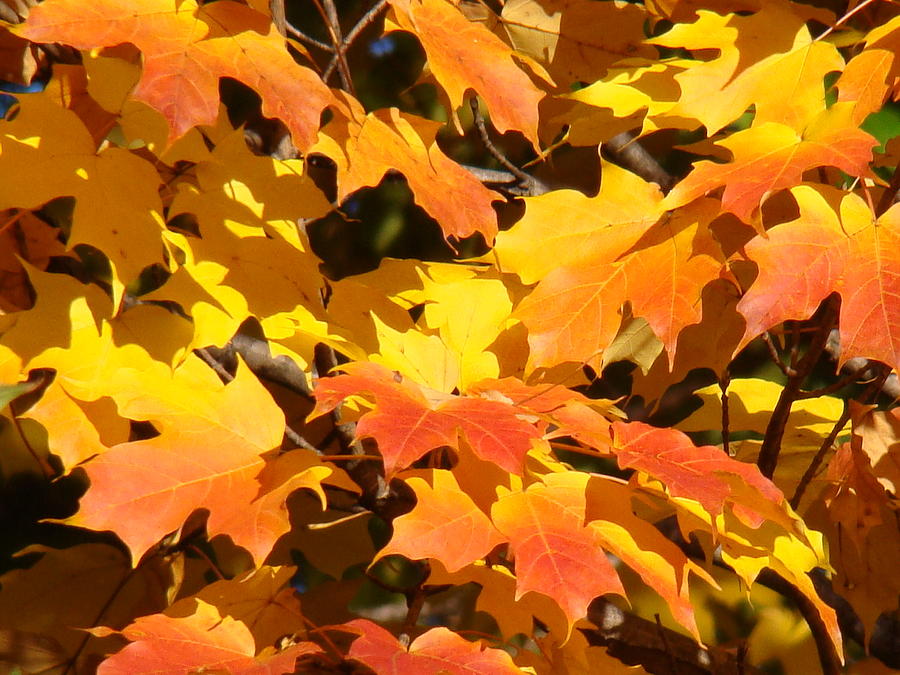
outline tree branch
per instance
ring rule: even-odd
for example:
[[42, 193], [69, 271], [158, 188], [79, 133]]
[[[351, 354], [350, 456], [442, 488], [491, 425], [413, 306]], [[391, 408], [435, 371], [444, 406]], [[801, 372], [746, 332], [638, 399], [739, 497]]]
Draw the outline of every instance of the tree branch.
[[622, 610], [605, 598], [598, 598], [592, 602], [588, 610], [588, 619], [595, 625], [596, 629], [580, 629], [590, 644], [606, 647], [610, 655], [628, 665], [640, 665], [648, 672], [660, 675], [715, 675], [751, 675], [762, 672], [745, 663], [737, 654], [725, 649], [699, 645], [694, 639]]
[[657, 161], [639, 142], [634, 132], [622, 132], [602, 144], [601, 148], [607, 151], [615, 162], [635, 173], [648, 181], [657, 183], [664, 192], [668, 192], [676, 183], [676, 179], [661, 166]]
[[323, 80], [327, 81], [333, 71], [339, 64], [339, 59], [342, 54], [345, 55], [350, 46], [365, 28], [373, 22], [380, 12], [384, 10], [387, 6], [387, 0], [380, 0], [367, 11], [347, 34], [336, 48], [332, 50], [336, 53], [326, 68], [323, 74]]
[[837, 298], [833, 295], [824, 300], [820, 326], [805, 354], [793, 368], [793, 372], [782, 390], [769, 422], [757, 461], [758, 466], [762, 474], [771, 479], [777, 465], [781, 444], [793, 402], [799, 398], [802, 384], [823, 353], [832, 327], [837, 320]]

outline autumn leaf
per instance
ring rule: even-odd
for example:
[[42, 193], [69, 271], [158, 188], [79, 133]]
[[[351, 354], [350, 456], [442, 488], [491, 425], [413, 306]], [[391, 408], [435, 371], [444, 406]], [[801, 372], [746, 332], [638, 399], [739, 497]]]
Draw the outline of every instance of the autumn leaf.
[[678, 23], [669, 31], [649, 41], [664, 47], [694, 50], [718, 50], [718, 57], [687, 64], [687, 69], [674, 75], [682, 91], [679, 102], [668, 114], [698, 119], [711, 136], [744, 113], [752, 104], [756, 110], [755, 125], [774, 123], [801, 132], [825, 107], [825, 94], [822, 80], [827, 73], [841, 70], [844, 62], [835, 46], [825, 41], [814, 41], [806, 25], [808, 18], [795, 5], [767, 4], [751, 15], [726, 14], [700, 9], [695, 23]]
[[406, 648], [386, 630], [366, 619], [358, 619], [345, 624], [346, 628], [361, 635], [353, 641], [349, 654], [350, 658], [361, 662], [379, 673], [398, 675], [413, 672], [425, 675], [448, 673], [455, 675], [475, 672], [496, 675], [520, 672], [507, 653], [499, 649], [485, 648], [477, 643], [469, 642], [457, 634], [443, 627], [432, 628], [417, 638]]
[[67, 249], [87, 243], [103, 252], [111, 266], [114, 303], [119, 304], [126, 284], [134, 281], [146, 266], [163, 263], [164, 245], [161, 237], [163, 225], [162, 206], [157, 187], [158, 175], [149, 162], [121, 148], [109, 147], [97, 153], [92, 139], [75, 114], [54, 104], [45, 93], [24, 101], [15, 120], [3, 124], [1, 137], [3, 157], [21, 167], [0, 189], [0, 208], [36, 208], [60, 195], [75, 196], [75, 205]]
[[[261, 560], [267, 555], [278, 536], [290, 528], [281, 506], [291, 488], [301, 486], [288, 481], [261, 456], [280, 445], [284, 427], [283, 415], [248, 369], [241, 367], [232, 383], [225, 387], [200, 360], [190, 360], [169, 379], [156, 372], [153, 377], [124, 371], [120, 375], [121, 390], [113, 394], [122, 416], [151, 420], [159, 425], [160, 435], [147, 440], [127, 442], [114, 446], [84, 466], [92, 486], [70, 523], [94, 529], [115, 528], [137, 559], [162, 536], [179, 527], [195, 508], [210, 509], [209, 534], [227, 533]], [[141, 393], [136, 395], [130, 389], [135, 378], [141, 382]], [[262, 510], [257, 500], [270, 495]], [[258, 508], [255, 518], [247, 519], [247, 514]], [[295, 458], [284, 457], [279, 461], [293, 463]]]
[[384, 459], [385, 473], [389, 476], [411, 464], [430, 450], [443, 446], [461, 449], [459, 438], [460, 431], [477, 457], [497, 464], [511, 473], [522, 474], [525, 455], [533, 442], [541, 437], [540, 432], [513, 407], [503, 402], [476, 397], [450, 396], [434, 392], [432, 401], [427, 398], [424, 389], [406, 380], [397, 381], [391, 371], [373, 363], [354, 363], [342, 367], [346, 374], [320, 379], [316, 388], [317, 403], [312, 417], [328, 412], [349, 395], [371, 393], [375, 399], [375, 408], [362, 416], [357, 427], [357, 436], [374, 438]]
[[607, 593], [614, 593], [625, 597], [625, 591], [617, 574], [603, 550], [603, 538], [600, 532], [587, 525], [585, 487], [588, 478], [587, 474], [571, 473], [545, 476], [545, 483], [537, 483], [520, 492], [507, 492], [492, 508], [491, 517], [496, 527], [509, 539], [516, 566], [516, 601], [531, 590], [552, 598], [564, 612], [568, 622], [568, 634], [572, 631], [573, 624], [586, 615], [588, 605], [594, 598]]
[[400, 554], [412, 559], [431, 558], [437, 559], [451, 573], [483, 557], [504, 540], [485, 514], [481, 512], [469, 496], [461, 490], [452, 473], [436, 469], [432, 474], [432, 485], [420, 478], [412, 477], [406, 480], [407, 485], [416, 493], [416, 505], [410, 513], [401, 516], [393, 521], [394, 534], [387, 546], [378, 553], [376, 559], [393, 554]]
[[851, 122], [852, 103], [836, 104], [813, 120], [801, 135], [791, 128], [778, 122], [765, 122], [735, 133], [718, 144], [732, 152], [733, 160], [724, 165], [710, 161], [703, 161], [697, 164], [693, 172], [676, 186], [664, 201], [664, 206], [671, 208], [684, 204], [723, 185], [722, 207], [748, 223], [753, 211], [773, 192], [800, 184], [804, 171], [820, 166], [834, 166], [854, 176], [868, 176], [873, 147], [878, 141]]
[[198, 669], [222, 669], [232, 673], [279, 675], [293, 671], [298, 657], [322, 651], [317, 645], [309, 642], [294, 644], [279, 652], [268, 651], [257, 656], [252, 635], [246, 625], [228, 616], [222, 616], [215, 607], [201, 600], [195, 600], [196, 610], [187, 616], [179, 617], [158, 614], [142, 617], [120, 632], [132, 642], [122, 650], [104, 661], [97, 670], [104, 675], [151, 673], [181, 673]]
[[[808, 318], [831, 292], [839, 292], [842, 297], [840, 314], [841, 362], [859, 356], [877, 359], [896, 367], [900, 366], [900, 320], [892, 300], [900, 281], [900, 261], [896, 260], [896, 243], [900, 210], [895, 207], [876, 220], [862, 198], [806, 186], [799, 186], [791, 190], [800, 208], [800, 219], [773, 227], [766, 238], [758, 238], [747, 244], [747, 256], [759, 266], [759, 275], [738, 304], [738, 309], [748, 321], [743, 343], [784, 320]], [[789, 280], [784, 275], [785, 269], [796, 270]], [[785, 284], [789, 282], [792, 292], [785, 293]]]
[[586, 0], [558, 0], [539, 2], [535, 0], [512, 0], [503, 5], [501, 22], [514, 47], [544, 65], [557, 83], [563, 86], [575, 81], [589, 82], [600, 79], [611, 65], [624, 58], [653, 58], [654, 50], [643, 43], [643, 25], [647, 18], [645, 9], [638, 5], [613, 3], [596, 5]]
[[[34, 9], [18, 34], [36, 42], [63, 42], [79, 49], [93, 49], [131, 42], [143, 53], [143, 73], [132, 96], [164, 114], [169, 124], [169, 142], [181, 136], [195, 125], [214, 125], [218, 112], [218, 77], [232, 77], [257, 90], [263, 100], [263, 110], [266, 116], [282, 118], [292, 132], [294, 144], [301, 149], [307, 149], [315, 139], [322, 110], [334, 101], [331, 93], [312, 71], [295, 63], [278, 33], [267, 17], [239, 3], [229, 1], [199, 6], [192, 0], [177, 3], [173, 0], [105, 0], [87, 7], [69, 0], [51, 0]], [[303, 107], [294, 106], [297, 100], [305, 101]]]
[[[345, 110], [323, 129], [318, 144], [311, 151], [326, 154], [337, 162], [339, 197], [343, 199], [362, 187], [378, 185], [387, 171], [394, 169], [405, 176], [418, 204], [438, 221], [446, 238], [462, 239], [478, 232], [492, 245], [497, 232], [496, 216], [490, 204], [498, 195], [487, 188], [470, 173], [448, 158], [437, 145], [435, 138], [439, 124], [392, 109], [366, 115], [357, 102], [347, 99]], [[449, 204], [444, 199], [448, 189], [459, 195], [457, 203]], [[444, 0], [431, 0], [444, 5]]]
[[696, 498], [713, 518], [722, 513], [726, 503], [744, 523], [751, 527], [758, 527], [768, 516], [784, 521], [786, 517], [781, 510], [784, 497], [780, 490], [760, 473], [757, 467], [731, 459], [719, 449], [711, 446], [696, 447], [683, 433], [673, 429], [658, 429], [639, 422], [614, 422], [612, 426], [615, 442], [615, 453], [622, 468], [636, 468], [663, 482], [672, 496]]
[[431, 71], [446, 92], [454, 109], [461, 106], [467, 89], [472, 89], [484, 99], [490, 111], [492, 122], [501, 133], [512, 130], [519, 130], [537, 147], [538, 104], [545, 93], [534, 84], [513, 51], [495, 35], [477, 23], [469, 22], [452, 3], [442, 0], [395, 0], [392, 4], [401, 27], [414, 33], [421, 42], [428, 57]]
[[517, 308], [515, 314], [529, 330], [532, 363], [536, 366], [554, 365], [564, 361], [582, 361], [595, 364], [620, 330], [623, 304], [629, 300], [634, 314], [645, 319], [666, 347], [671, 363], [675, 356], [678, 335], [684, 327], [701, 321], [701, 294], [706, 284], [720, 276], [723, 264], [722, 252], [707, 227], [718, 211], [711, 202], [699, 202], [649, 227], [630, 247], [613, 258], [602, 250], [571, 267], [560, 267], [549, 273]]

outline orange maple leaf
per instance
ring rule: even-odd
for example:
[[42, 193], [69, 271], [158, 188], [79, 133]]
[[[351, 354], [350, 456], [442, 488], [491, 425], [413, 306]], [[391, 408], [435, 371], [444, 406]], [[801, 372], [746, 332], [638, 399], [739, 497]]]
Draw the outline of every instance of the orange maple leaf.
[[534, 440], [541, 438], [541, 432], [516, 408], [504, 402], [474, 397], [455, 396], [432, 392], [433, 400], [426, 398], [425, 389], [407, 380], [401, 380], [385, 367], [373, 363], [359, 362], [341, 366], [346, 374], [318, 380], [315, 392], [317, 403], [311, 417], [327, 413], [348, 396], [369, 393], [375, 397], [375, 409], [361, 416], [357, 428], [357, 436], [374, 438], [384, 459], [385, 475], [390, 478], [397, 470], [407, 467], [432, 449], [444, 446], [460, 449], [459, 434], [463, 434], [476, 455], [518, 475], [522, 475], [525, 456]]
[[437, 675], [446, 673], [452, 675], [467, 675], [474, 673], [489, 675], [505, 675], [520, 674], [520, 670], [504, 650], [487, 648], [477, 643], [470, 642], [445, 627], [432, 628], [418, 637], [406, 648], [388, 631], [366, 619], [357, 619], [344, 624], [346, 628], [360, 635], [350, 648], [349, 657], [363, 663], [380, 675], [406, 675], [410, 673], [425, 675]]
[[800, 219], [771, 227], [766, 238], [758, 237], [746, 245], [746, 255], [758, 265], [759, 274], [736, 308], [746, 318], [747, 328], [741, 345], [773, 326], [789, 319], [805, 320], [811, 316], [824, 298], [836, 290], [842, 297], [840, 316], [841, 363], [858, 356], [879, 360], [900, 369], [900, 309], [895, 300], [900, 290], [900, 207], [895, 206], [877, 219], [860, 196], [822, 187], [799, 186], [791, 190], [800, 208]]
[[244, 5], [228, 0], [200, 5], [193, 0], [98, 0], [87, 5], [73, 0], [48, 0], [32, 10], [26, 23], [17, 30], [20, 35], [36, 42], [62, 42], [79, 49], [92, 49], [132, 42], [143, 54], [143, 71], [133, 96], [163, 114], [170, 126], [169, 142], [180, 136], [196, 125], [214, 125], [219, 111], [218, 83], [220, 77], [232, 77], [255, 89], [261, 95], [263, 115], [282, 119], [291, 131], [294, 144], [303, 151], [315, 141], [323, 109], [333, 102], [332, 94], [313, 71], [296, 63], [288, 52], [284, 40], [268, 17]]
[[870, 176], [868, 165], [872, 160], [872, 148], [879, 142], [852, 122], [853, 104], [846, 102], [836, 104], [816, 118], [801, 135], [789, 126], [774, 122], [767, 122], [733, 134], [717, 144], [733, 152], [733, 160], [725, 164], [709, 161], [698, 162], [693, 171], [668, 194], [663, 203], [668, 208], [681, 206], [724, 185], [721, 207], [749, 223], [753, 210], [772, 193], [800, 184], [804, 171], [821, 166], [834, 166], [854, 176]]

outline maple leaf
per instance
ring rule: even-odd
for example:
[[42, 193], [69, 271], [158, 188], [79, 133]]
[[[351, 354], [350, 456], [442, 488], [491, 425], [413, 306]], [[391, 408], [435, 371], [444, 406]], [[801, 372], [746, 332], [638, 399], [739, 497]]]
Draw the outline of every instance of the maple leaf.
[[[388, 170], [395, 169], [405, 176], [418, 204], [437, 220], [446, 238], [462, 239], [479, 231], [487, 243], [492, 244], [497, 233], [496, 215], [490, 205], [498, 196], [441, 151], [435, 139], [440, 124], [416, 116], [402, 113], [395, 109], [365, 114], [359, 103], [345, 97], [346, 105], [323, 130], [318, 143], [311, 151], [326, 154], [334, 160], [338, 167], [339, 200], [363, 187], [378, 185]], [[457, 200], [451, 204], [445, 200], [448, 189], [457, 194]], [[435, 0], [443, 5], [445, 0]]]
[[[88, 663], [107, 653], [109, 645], [86, 634], [84, 630], [93, 626], [100, 612], [109, 625], [124, 626], [137, 614], [150, 614], [165, 609], [165, 592], [179, 584], [171, 569], [160, 561], [149, 560], [135, 570], [120, 547], [96, 543], [81, 543], [61, 550], [35, 544], [22, 549], [14, 560], [21, 561], [38, 556], [37, 561], [27, 567], [13, 569], [0, 576], [0, 627], [42, 635], [54, 645], [62, 663], [69, 659], [79, 667], [89, 668]], [[0, 663], [9, 664], [10, 653], [3, 649]]]
[[758, 468], [732, 459], [717, 448], [710, 446], [696, 447], [686, 435], [677, 430], [655, 428], [640, 422], [614, 422], [612, 427], [615, 440], [614, 451], [621, 467], [638, 469], [663, 482], [673, 497], [687, 497], [697, 500], [711, 516], [720, 515], [727, 503], [742, 522], [756, 528], [767, 518], [773, 518], [780, 522], [788, 521], [783, 509], [784, 496], [778, 488], [760, 473]]
[[126, 284], [136, 279], [144, 268], [155, 263], [162, 264], [164, 247], [161, 236], [163, 228], [162, 205], [157, 189], [158, 175], [150, 163], [121, 148], [109, 147], [97, 154], [92, 138], [74, 113], [54, 104], [48, 93], [30, 97], [20, 104], [19, 114], [0, 128], [3, 159], [21, 168], [0, 186], [0, 210], [12, 207], [35, 208], [61, 195], [73, 195], [76, 201], [67, 248], [71, 249], [78, 244], [88, 244], [101, 250], [108, 258], [111, 266], [114, 304], [119, 304]]
[[691, 208], [679, 211], [646, 229], [630, 247], [620, 253], [612, 248], [615, 258], [601, 248], [570, 267], [560, 267], [549, 273], [517, 308], [515, 314], [528, 328], [532, 363], [536, 366], [554, 365], [564, 361], [598, 362], [605, 348], [612, 343], [621, 326], [622, 308], [626, 300], [630, 301], [634, 314], [645, 318], [666, 348], [671, 363], [675, 357], [678, 335], [684, 327], [701, 321], [701, 293], [707, 283], [719, 277], [723, 261], [721, 250], [708, 229], [708, 224], [718, 213], [712, 202], [699, 202]]
[[51, 256], [63, 254], [64, 248], [57, 239], [58, 232], [42, 220], [25, 210], [11, 209], [0, 213], [0, 310], [7, 312], [29, 309], [33, 303], [27, 280], [27, 273], [19, 261], [20, 258], [26, 260], [33, 266], [39, 269], [45, 269]]
[[228, 616], [222, 616], [215, 607], [201, 600], [194, 600], [196, 610], [187, 616], [175, 617], [163, 614], [155, 614], [139, 618], [120, 632], [131, 641], [129, 645], [103, 662], [97, 672], [103, 675], [166, 673], [180, 673], [198, 670], [224, 670], [233, 674], [276, 675], [293, 672], [298, 657], [318, 652], [322, 649], [309, 641], [294, 644], [279, 652], [267, 651], [257, 656], [253, 637], [245, 624]]
[[320, 379], [315, 389], [316, 405], [311, 418], [329, 412], [348, 396], [370, 393], [375, 397], [375, 408], [361, 416], [357, 428], [357, 436], [374, 438], [384, 459], [385, 475], [392, 476], [397, 470], [407, 467], [432, 449], [443, 446], [461, 449], [459, 437], [461, 431], [476, 456], [491, 462], [514, 474], [521, 475], [526, 454], [541, 434], [517, 409], [503, 402], [472, 397], [449, 396], [435, 392], [435, 401], [428, 400], [424, 389], [406, 380], [397, 381], [392, 372], [377, 364], [361, 362], [341, 366], [346, 374]]
[[860, 436], [854, 435], [850, 443], [843, 444], [829, 464], [828, 477], [833, 483], [827, 491], [824, 500], [829, 509], [832, 519], [860, 552], [865, 550], [865, 541], [872, 528], [883, 523], [883, 507], [887, 506], [889, 501], [884, 489], [878, 482], [873, 474], [869, 459], [862, 449], [862, 440]]
[[505, 493], [491, 509], [491, 517], [494, 524], [509, 540], [516, 563], [516, 601], [529, 591], [536, 591], [552, 598], [562, 609], [568, 622], [567, 635], [571, 633], [574, 622], [586, 615], [588, 605], [594, 598], [612, 592], [625, 598], [625, 591], [618, 575], [603, 550], [604, 536], [586, 524], [586, 507], [585, 486], [588, 475], [570, 472], [546, 476], [545, 482], [532, 485], [523, 491]]
[[245, 625], [252, 634], [258, 652], [275, 644], [287, 633], [303, 634], [308, 624], [304, 623], [299, 599], [290, 586], [290, 581], [297, 569], [292, 567], [272, 567], [264, 565], [233, 578], [220, 580], [206, 586], [193, 596], [180, 599], [166, 610], [169, 615], [175, 617], [193, 613], [195, 599], [210, 604], [224, 617], [229, 617]]
[[445, 0], [392, 0], [393, 7], [401, 28], [408, 30], [419, 39], [426, 53], [431, 71], [446, 92], [454, 109], [461, 106], [467, 89], [472, 89], [484, 99], [490, 111], [493, 124], [501, 133], [511, 130], [519, 130], [538, 148], [538, 104], [545, 95], [519, 64], [515, 52], [496, 36], [480, 24], [469, 22], [455, 6]]
[[[318, 487], [315, 470], [296, 455], [288, 455], [267, 464], [262, 455], [280, 445], [284, 427], [283, 414], [246, 367], [239, 368], [234, 380], [226, 387], [198, 360], [191, 359], [171, 376], [122, 371], [112, 395], [122, 416], [153, 421], [160, 425], [160, 435], [148, 440], [129, 442], [114, 446], [84, 466], [92, 485], [70, 523], [96, 529], [114, 528], [137, 559], [164, 534], [178, 528], [195, 508], [209, 508], [209, 535], [227, 533], [260, 560], [268, 554], [278, 536], [290, 529], [286, 514], [280, 509], [289, 492], [301, 486]], [[131, 390], [139, 380], [138, 391]]]
[[578, 81], [590, 82], [601, 78], [612, 64], [624, 58], [652, 58], [656, 51], [643, 43], [647, 12], [643, 7], [633, 4], [607, 3], [597, 5], [587, 0], [512, 0], [502, 5], [501, 22], [514, 47], [544, 65], [557, 83], [563, 85]]
[[88, 7], [70, 0], [50, 0], [31, 10], [26, 23], [18, 29], [18, 34], [36, 42], [62, 42], [79, 49], [93, 49], [131, 42], [142, 52], [143, 71], [133, 96], [163, 114], [169, 123], [169, 142], [181, 136], [195, 125], [214, 126], [218, 113], [218, 82], [220, 77], [232, 77], [256, 89], [262, 98], [262, 109], [265, 116], [281, 118], [292, 132], [294, 144], [303, 151], [315, 141], [321, 111], [335, 100], [315, 72], [296, 63], [287, 51], [285, 42], [267, 16], [231, 0], [199, 6], [194, 0], [103, 0]]
[[873, 147], [878, 142], [852, 122], [852, 103], [837, 103], [813, 120], [801, 136], [789, 126], [776, 122], [759, 123], [748, 129], [734, 133], [717, 144], [732, 152], [733, 160], [725, 165], [704, 160], [666, 196], [663, 205], [670, 208], [685, 204], [723, 185], [722, 207], [748, 223], [753, 210], [771, 193], [800, 184], [804, 170], [821, 166], [834, 166], [854, 176], [868, 176]]
[[712, 135], [737, 118], [752, 105], [756, 108], [755, 125], [773, 122], [801, 132], [825, 107], [825, 94], [822, 80], [827, 73], [842, 69], [843, 61], [835, 46], [825, 41], [813, 41], [806, 23], [808, 18], [793, 5], [771, 3], [749, 16], [697, 10], [698, 20], [692, 24], [680, 23], [659, 37], [650, 38], [652, 43], [671, 48], [683, 47], [692, 50], [719, 50], [717, 58], [689, 63], [687, 69], [673, 76], [682, 90], [678, 104], [668, 112], [672, 115], [698, 119], [706, 128], [708, 134]]
[[499, 649], [486, 648], [476, 643], [470, 642], [444, 627], [433, 628], [418, 637], [406, 649], [392, 634], [367, 619], [357, 619], [343, 625], [348, 629], [361, 635], [353, 641], [348, 657], [359, 661], [376, 671], [385, 675], [402, 675], [406, 673], [465, 675], [474, 672], [496, 675], [504, 675], [521, 672], [514, 664], [509, 654]]
[[451, 573], [483, 557], [505, 540], [493, 526], [488, 518], [462, 490], [450, 471], [436, 470], [432, 472], [432, 485], [417, 477], [408, 478], [405, 482], [416, 493], [416, 504], [412, 511], [397, 518], [392, 523], [394, 532], [390, 542], [377, 554], [376, 559], [393, 554], [400, 554], [412, 559], [433, 558], [441, 562], [447, 570]]
[[894, 53], [883, 49], [866, 49], [852, 58], [848, 63], [836, 84], [839, 90], [838, 97], [839, 102], [849, 101], [854, 103], [852, 121], [858, 124], [862, 123], [868, 115], [879, 110], [890, 90], [889, 76], [894, 60]]
[[860, 197], [820, 187], [798, 186], [791, 191], [800, 207], [800, 219], [772, 227], [766, 239], [758, 238], [746, 245], [747, 256], [758, 265], [760, 273], [736, 307], [746, 319], [747, 326], [742, 345], [760, 333], [788, 319], [807, 319], [826, 297], [836, 291], [841, 294], [840, 327], [841, 347], [840, 362], [859, 356], [881, 360], [895, 368], [900, 367], [900, 316], [894, 298], [900, 287], [900, 261], [896, 254], [900, 232], [900, 208], [894, 207], [877, 219]]

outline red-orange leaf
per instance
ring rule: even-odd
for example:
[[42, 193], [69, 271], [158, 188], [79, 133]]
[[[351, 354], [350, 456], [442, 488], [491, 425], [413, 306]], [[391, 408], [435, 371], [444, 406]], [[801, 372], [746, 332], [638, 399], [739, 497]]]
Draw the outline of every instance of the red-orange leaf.
[[20, 34], [35, 42], [63, 42], [79, 49], [91, 49], [131, 43], [142, 51], [144, 70], [132, 96], [162, 113], [170, 125], [169, 141], [179, 137], [196, 125], [214, 125], [219, 111], [218, 83], [220, 77], [231, 77], [247, 84], [261, 94], [263, 115], [282, 118], [292, 133], [294, 144], [304, 151], [315, 139], [322, 110], [334, 100], [331, 93], [316, 74], [293, 60], [270, 18], [244, 5], [228, 0], [198, 6], [195, 0], [98, 0], [87, 4], [71, 0], [48, 0], [33, 9]]
[[[634, 315], [645, 318], [667, 349], [670, 361], [674, 359], [678, 335], [685, 326], [701, 321], [701, 294], [706, 284], [720, 276], [724, 257], [708, 226], [719, 212], [712, 200], [703, 200], [679, 210], [650, 226], [630, 249], [609, 259], [607, 247], [598, 247], [594, 257], [587, 251], [573, 267], [560, 267], [549, 273], [516, 309], [516, 315], [528, 327], [532, 361], [534, 366], [552, 366], [564, 361], [597, 362], [620, 329], [622, 305], [630, 300]], [[614, 230], [607, 238], [614, 239], [616, 234]]]
[[515, 408], [507, 403], [481, 398], [453, 396], [431, 391], [429, 399], [424, 389], [407, 380], [400, 380], [389, 370], [377, 364], [361, 362], [343, 366], [344, 374], [319, 380], [316, 389], [317, 405], [311, 416], [316, 416], [332, 410], [340, 401], [351, 395], [369, 393], [375, 397], [375, 409], [362, 416], [357, 427], [358, 436], [375, 438], [384, 459], [386, 476], [408, 466], [432, 449], [443, 446], [460, 448], [459, 433], [463, 434], [476, 455], [513, 473], [521, 475], [525, 456], [533, 441], [541, 437], [540, 431]]
[[706, 160], [697, 164], [693, 172], [676, 186], [663, 202], [669, 209], [687, 203], [721, 186], [725, 186], [721, 206], [748, 223], [754, 209], [772, 193], [800, 184], [804, 170], [822, 166], [834, 166], [854, 176], [869, 176], [868, 164], [872, 159], [872, 148], [878, 142], [852, 122], [852, 103], [839, 103], [823, 113], [808, 127], [802, 136], [788, 126], [779, 123], [769, 122], [735, 133], [718, 143], [732, 152], [733, 160], [725, 165]]
[[509, 538], [514, 556], [517, 581], [516, 600], [531, 590], [551, 597], [565, 613], [571, 630], [574, 623], [585, 616], [589, 604], [594, 598], [607, 593], [625, 594], [621, 581], [603, 549], [603, 538], [598, 531], [586, 525], [586, 504], [585, 489], [589, 476], [583, 473], [567, 472], [545, 476], [545, 484], [534, 484], [524, 491], [505, 494], [492, 508], [492, 520], [499, 530]]
[[444, 470], [435, 470], [432, 475], [433, 486], [420, 478], [412, 477], [405, 481], [416, 494], [416, 504], [412, 511], [393, 520], [393, 535], [386, 547], [379, 552], [377, 558], [392, 554], [399, 554], [411, 559], [433, 558], [441, 562], [448, 572], [452, 573], [483, 557], [504, 540], [485, 514], [478, 508], [470, 496], [461, 490], [452, 473]]
[[749, 526], [757, 527], [768, 518], [779, 518], [784, 496], [778, 488], [761, 474], [756, 466], [732, 459], [720, 449], [712, 446], [695, 446], [685, 434], [675, 429], [655, 428], [640, 422], [614, 422], [612, 426], [615, 439], [616, 454], [621, 467], [637, 469], [663, 482], [672, 496], [696, 499], [711, 516], [721, 515], [726, 504], [730, 505], [734, 513]]
[[840, 314], [841, 362], [857, 356], [880, 360], [900, 370], [900, 307], [895, 300], [900, 293], [900, 207], [895, 206], [876, 220], [869, 207], [859, 196], [828, 189], [800, 186], [791, 190], [800, 208], [800, 219], [773, 227], [768, 233], [768, 238], [756, 238], [746, 246], [747, 256], [759, 266], [759, 274], [737, 307], [748, 323], [742, 344], [775, 325], [789, 319], [803, 320], [810, 317], [824, 298], [836, 290], [842, 297]]
[[441, 627], [433, 628], [417, 638], [406, 648], [389, 632], [368, 620], [358, 619], [344, 625], [362, 635], [353, 642], [348, 656], [363, 663], [380, 675], [471, 675], [475, 673], [487, 675], [508, 675], [521, 673], [504, 650], [487, 648], [477, 643], [470, 642], [446, 628]]
[[[316, 149], [333, 158], [338, 168], [338, 194], [341, 199], [363, 187], [377, 185], [389, 170], [399, 171], [405, 176], [418, 204], [437, 220], [446, 238], [462, 239], [479, 232], [487, 242], [492, 245], [497, 232], [497, 218], [491, 204], [499, 196], [487, 188], [469, 172], [445, 155], [437, 145], [436, 135], [441, 124], [392, 109], [365, 114], [358, 103], [345, 97], [346, 106], [323, 131]], [[449, 191], [456, 196], [453, 200], [446, 199]]]
[[118, 444], [83, 465], [92, 484], [71, 523], [98, 530], [113, 529], [131, 550], [135, 560], [164, 535], [180, 527], [189, 514], [199, 507], [210, 510], [208, 529], [210, 536], [226, 532], [260, 560], [268, 554], [277, 538], [290, 528], [283, 501], [294, 488], [319, 486], [316, 471], [331, 473], [331, 469], [309, 467], [301, 455], [281, 457], [266, 463], [262, 455], [280, 445], [284, 427], [283, 414], [247, 367], [240, 366], [234, 380], [225, 387], [199, 359], [186, 362], [173, 377], [121, 372], [123, 392], [112, 395], [124, 417], [152, 421], [162, 433], [150, 439]]
[[514, 57], [513, 50], [481, 24], [468, 21], [453, 4], [444, 0], [393, 0], [393, 5], [403, 27], [409, 29], [419, 38], [426, 53], [431, 71], [447, 93], [453, 106], [459, 107], [467, 90], [471, 88], [485, 100], [490, 111], [492, 122], [499, 131], [519, 130], [538, 148], [538, 104], [545, 95], [532, 81]]
[[171, 617], [164, 614], [156, 614], [139, 618], [121, 633], [132, 642], [122, 650], [104, 661], [98, 668], [98, 675], [173, 675], [199, 671], [222, 671], [238, 675], [277, 675], [294, 672], [296, 659], [302, 655], [322, 651], [316, 644], [305, 642], [295, 644], [278, 653], [265, 653], [257, 657], [253, 635], [244, 623], [223, 615], [214, 607], [198, 599], [196, 612], [186, 617]]

